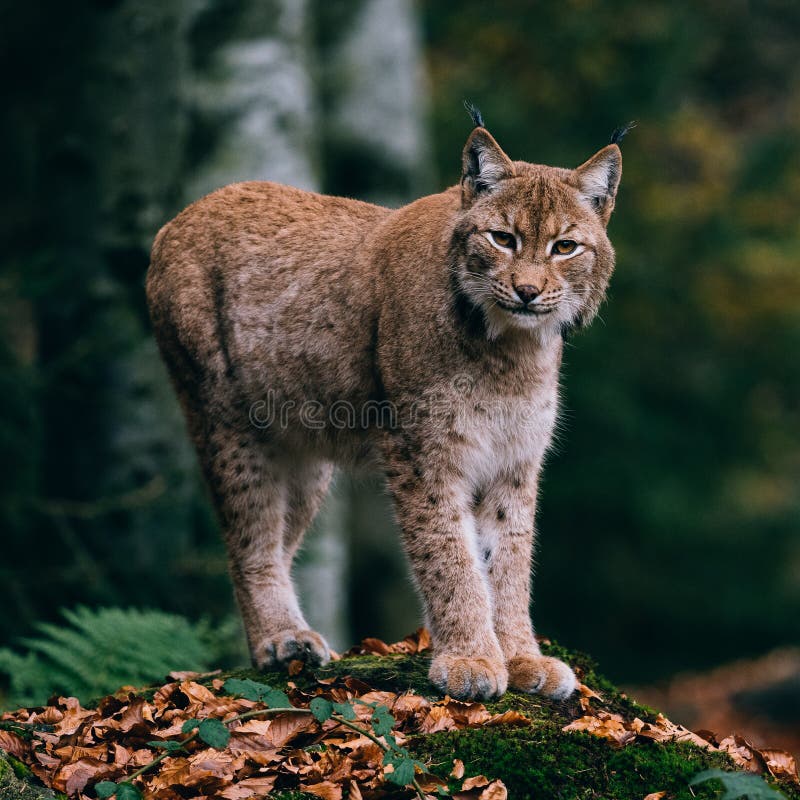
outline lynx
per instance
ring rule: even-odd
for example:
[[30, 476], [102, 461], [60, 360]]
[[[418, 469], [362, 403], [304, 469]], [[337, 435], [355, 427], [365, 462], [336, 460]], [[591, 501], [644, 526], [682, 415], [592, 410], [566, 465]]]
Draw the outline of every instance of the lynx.
[[463, 150], [461, 183], [396, 210], [260, 181], [229, 185], [190, 205], [156, 235], [146, 291], [155, 334], [178, 394], [223, 531], [234, 586], [254, 663], [261, 668], [298, 659], [321, 665], [331, 657], [326, 641], [304, 619], [291, 580], [291, 565], [304, 534], [324, 498], [335, 465], [376, 465], [384, 474], [433, 643], [430, 680], [455, 698], [488, 698], [515, 689], [562, 699], [574, 691], [577, 680], [567, 664], [541, 654], [530, 619], [530, 586], [538, 476], [556, 421], [563, 335], [572, 328], [586, 325], [596, 314], [615, 264], [606, 230], [622, 172], [617, 138], [575, 170], [509, 160], [474, 110], [474, 127]]

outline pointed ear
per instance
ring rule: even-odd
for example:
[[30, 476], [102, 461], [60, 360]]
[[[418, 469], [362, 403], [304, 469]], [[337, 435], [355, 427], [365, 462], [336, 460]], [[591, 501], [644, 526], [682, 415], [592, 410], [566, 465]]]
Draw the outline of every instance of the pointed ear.
[[622, 163], [621, 152], [617, 144], [610, 144], [602, 149], [574, 171], [580, 193], [598, 214], [606, 225], [614, 208], [615, 198], [622, 172]]
[[467, 206], [480, 194], [492, 191], [499, 182], [516, 174], [512, 163], [488, 131], [481, 126], [472, 131], [463, 151], [462, 162], [462, 202]]

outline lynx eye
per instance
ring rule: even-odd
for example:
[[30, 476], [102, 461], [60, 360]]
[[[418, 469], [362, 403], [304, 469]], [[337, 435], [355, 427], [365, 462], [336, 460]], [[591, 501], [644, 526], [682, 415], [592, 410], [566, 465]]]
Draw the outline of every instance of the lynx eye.
[[558, 240], [553, 244], [551, 252], [556, 255], [568, 255], [573, 253], [577, 247], [577, 243], [572, 240]]
[[489, 231], [490, 235], [496, 244], [501, 247], [514, 250], [517, 243], [516, 236], [512, 233], [500, 231]]

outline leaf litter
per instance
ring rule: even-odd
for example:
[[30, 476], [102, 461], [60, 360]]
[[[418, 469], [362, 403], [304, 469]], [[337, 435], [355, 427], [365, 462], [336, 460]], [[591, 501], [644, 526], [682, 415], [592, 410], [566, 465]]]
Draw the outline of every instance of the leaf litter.
[[[457, 800], [507, 800], [504, 783], [481, 775], [464, 778], [465, 764], [454, 758], [448, 782], [426, 772], [420, 763], [392, 757], [393, 748], [402, 748], [410, 736], [477, 727], [532, 725], [531, 720], [514, 709], [493, 715], [482, 703], [458, 701], [448, 696], [435, 702], [413, 692], [378, 691], [352, 676], [318, 679], [310, 689], [301, 689], [290, 679], [286, 693], [249, 681], [224, 681], [213, 673], [170, 673], [171, 681], [156, 689], [150, 700], [122, 690], [99, 701], [96, 708], [83, 708], [75, 697], [55, 697], [48, 706], [5, 713], [0, 719], [12, 725], [10, 730], [0, 729], [0, 747], [25, 763], [44, 785], [77, 800], [91, 800], [115, 789], [118, 800], [142, 796], [155, 800], [256, 799], [278, 790], [299, 790], [327, 800], [375, 800], [420, 795], [429, 798], [451, 796]], [[738, 735], [718, 741], [710, 731], [693, 732], [659, 715], [652, 721], [631, 720], [596, 707], [605, 703], [601, 694], [581, 684], [576, 705], [584, 715], [562, 728], [566, 732], [581, 732], [604, 738], [619, 748], [640, 741], [686, 741], [709, 750], [725, 751], [740, 768], [782, 779], [798, 780], [796, 763], [789, 752], [757, 748]], [[416, 654], [430, 649], [430, 636], [424, 628], [394, 645], [368, 638], [344, 655]], [[259, 710], [286, 705], [297, 708], [259, 717]], [[161, 760], [129, 784], [125, 781], [157, 759]], [[201, 735], [181, 747], [180, 742], [193, 730]], [[347, 727], [343, 721], [352, 719], [362, 732]], [[295, 675], [304, 667], [298, 662], [289, 672]], [[415, 780], [418, 792], [406, 785]], [[405, 774], [392, 776], [396, 767]], [[210, 679], [210, 687], [197, 681]]]

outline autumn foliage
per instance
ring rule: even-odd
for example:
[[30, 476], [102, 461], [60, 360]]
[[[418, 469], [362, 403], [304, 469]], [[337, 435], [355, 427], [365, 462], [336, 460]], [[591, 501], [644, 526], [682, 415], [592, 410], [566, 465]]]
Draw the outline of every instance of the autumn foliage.
[[[375, 687], [358, 676], [345, 673], [326, 677], [312, 674], [299, 662], [290, 664], [290, 679], [278, 689], [247, 678], [225, 678], [218, 674], [172, 673], [165, 685], [140, 691], [128, 686], [86, 708], [74, 697], [56, 697], [48, 705], [4, 714], [0, 723], [0, 747], [24, 764], [46, 786], [77, 800], [116, 795], [119, 800], [143, 797], [161, 800], [216, 798], [243, 800], [295, 789], [328, 800], [397, 797], [454, 797], [460, 800], [503, 800], [509, 795], [500, 775], [473, 774], [458, 757], [434, 766], [414, 757], [408, 745], [433, 734], [450, 731], [529, 728], [537, 723], [530, 711], [489, 709], [485, 704], [424, 696], [413, 689], [394, 691]], [[780, 750], [758, 750], [738, 736], [718, 740], [709, 732], [692, 732], [658, 714], [639, 717], [621, 713], [605, 699], [601, 687], [582, 684], [579, 695], [561, 707], [567, 718], [563, 733], [599, 736], [617, 749], [644, 743], [687, 742], [705, 750], [727, 754], [739, 768], [796, 783], [797, 771], [792, 756]], [[347, 654], [355, 668], [363, 655], [395, 659], [397, 664], [429, 649], [428, 633], [422, 630], [393, 645], [369, 638]]]

